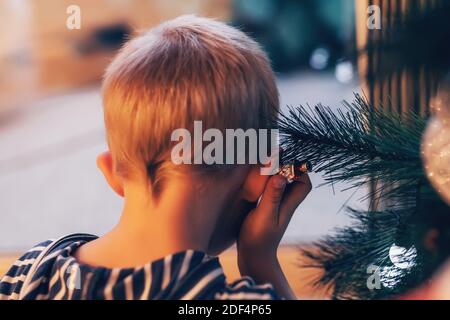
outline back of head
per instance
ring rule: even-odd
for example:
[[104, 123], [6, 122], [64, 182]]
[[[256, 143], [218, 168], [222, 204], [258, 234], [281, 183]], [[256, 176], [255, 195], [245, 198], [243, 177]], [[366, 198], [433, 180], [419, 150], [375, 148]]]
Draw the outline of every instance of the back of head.
[[276, 115], [279, 105], [278, 94], [273, 73], [267, 58], [256, 42], [240, 31], [223, 23], [211, 19], [192, 16], [182, 16], [162, 24], [128, 42], [108, 68], [104, 78], [103, 91], [104, 109], [108, 143], [118, 172], [125, 177], [134, 174], [149, 174], [151, 183], [155, 186], [163, 182], [165, 173], [171, 165], [170, 152], [173, 145], [171, 134], [175, 129], [182, 128], [192, 130], [194, 121], [202, 121], [203, 128], [231, 129], [268, 128]]

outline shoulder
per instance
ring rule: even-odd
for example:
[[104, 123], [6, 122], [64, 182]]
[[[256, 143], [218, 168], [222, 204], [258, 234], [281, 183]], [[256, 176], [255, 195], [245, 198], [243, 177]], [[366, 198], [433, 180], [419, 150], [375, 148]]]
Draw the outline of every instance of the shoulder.
[[0, 300], [17, 299], [23, 284], [32, 266], [36, 259], [41, 253], [45, 248], [51, 244], [53, 240], [46, 240], [36, 245], [26, 252], [19, 258], [16, 260], [3, 277], [0, 278]]
[[[173, 275], [173, 284], [167, 286], [168, 290], [162, 290], [165, 292], [160, 294], [160, 298], [180, 300], [275, 300], [279, 298], [271, 284], [257, 285], [251, 277], [243, 277], [233, 282], [228, 283], [221, 264], [218, 257], [211, 257], [202, 252], [194, 251], [188, 251], [171, 257], [171, 263], [161, 263], [161, 268], [170, 266], [168, 274]], [[153, 280], [159, 279], [156, 275]], [[165, 274], [164, 271], [159, 274]]]
[[224, 289], [217, 293], [216, 292], [215, 299], [218, 300], [276, 300], [280, 299], [276, 293], [273, 286], [269, 283], [265, 284], [256, 284], [252, 278], [245, 276], [225, 286]]

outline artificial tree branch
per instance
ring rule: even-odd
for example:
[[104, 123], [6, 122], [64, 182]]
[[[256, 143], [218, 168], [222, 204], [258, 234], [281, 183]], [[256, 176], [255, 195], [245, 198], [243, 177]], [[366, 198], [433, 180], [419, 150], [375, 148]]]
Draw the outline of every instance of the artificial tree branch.
[[[326, 183], [343, 182], [350, 182], [356, 187], [364, 183], [381, 181], [394, 185], [400, 183], [404, 192], [406, 188], [415, 189], [424, 176], [420, 155], [420, 146], [421, 136], [427, 121], [414, 113], [400, 114], [388, 111], [383, 107], [375, 108], [359, 95], [355, 93], [355, 99], [351, 103], [343, 102], [344, 110], [339, 109], [335, 113], [331, 108], [318, 104], [314, 108], [301, 106], [288, 108], [288, 112], [280, 114], [278, 125], [280, 133], [280, 142], [283, 149], [283, 162], [309, 160], [313, 165], [315, 172], [324, 172]], [[390, 191], [394, 194], [397, 190], [395, 188]]]

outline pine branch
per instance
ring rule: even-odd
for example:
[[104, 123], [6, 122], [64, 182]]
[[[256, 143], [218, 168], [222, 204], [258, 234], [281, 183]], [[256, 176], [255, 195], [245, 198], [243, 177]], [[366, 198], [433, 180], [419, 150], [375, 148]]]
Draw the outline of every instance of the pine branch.
[[[355, 100], [351, 103], [344, 102], [345, 109], [334, 112], [328, 107], [318, 105], [313, 108], [300, 106], [280, 115], [278, 124], [283, 155], [282, 162], [310, 160], [317, 172], [325, 173], [326, 183], [349, 182], [352, 188], [368, 183], [381, 181], [369, 196], [384, 199], [384, 211], [359, 211], [348, 209], [354, 223], [315, 243], [312, 247], [301, 252], [309, 261], [302, 267], [321, 268], [324, 272], [313, 284], [332, 288], [334, 299], [371, 299], [386, 298], [403, 293], [417, 286], [430, 276], [450, 254], [450, 240], [448, 206], [443, 203], [428, 182], [422, 167], [420, 148], [422, 134], [425, 130], [426, 120], [413, 113], [400, 114], [384, 110], [392, 108], [370, 106], [361, 96], [355, 94]], [[379, 290], [370, 290], [367, 285], [368, 269], [372, 265], [376, 266], [383, 283]], [[395, 265], [391, 262], [389, 251], [394, 244], [407, 248], [415, 248], [415, 253], [405, 253]], [[439, 235], [438, 247], [432, 254], [424, 246], [426, 235], [431, 230], [437, 230]], [[407, 268], [398, 267], [398, 263], [407, 263]]]
[[[279, 115], [278, 126], [280, 133], [280, 144], [284, 151], [282, 162], [309, 160], [313, 165], [315, 172], [324, 172], [326, 183], [343, 182], [351, 182], [353, 187], [357, 187], [364, 183], [382, 181], [393, 186], [401, 184], [402, 194], [408, 191], [413, 193], [424, 177], [420, 154], [420, 146], [421, 136], [426, 124], [426, 120], [413, 113], [402, 114], [386, 111], [385, 107], [375, 108], [371, 106], [360, 95], [356, 94], [353, 103], [343, 102], [345, 110], [340, 109], [334, 113], [332, 109], [319, 104], [313, 108], [300, 106], [295, 108], [290, 107], [288, 113]], [[389, 191], [393, 195], [400, 190], [394, 188]], [[377, 193], [375, 197], [381, 194]]]
[[[417, 254], [413, 251], [403, 257], [399, 257], [399, 263], [411, 264], [411, 268], [403, 269], [398, 267], [391, 262], [389, 255], [389, 250], [393, 244], [402, 245], [402, 238], [410, 238], [412, 230], [406, 227], [411, 226], [411, 212], [406, 210], [375, 212], [361, 212], [350, 210], [350, 214], [356, 223], [350, 227], [339, 229], [332, 235], [314, 244], [313, 249], [306, 249], [301, 252], [308, 261], [301, 267], [306, 268], [320, 268], [324, 271], [323, 275], [314, 281], [313, 285], [323, 287], [332, 287], [334, 298], [339, 299], [373, 299], [386, 298], [403, 293], [421, 283], [429, 274], [423, 273], [422, 253]], [[371, 274], [370, 267], [376, 268], [382, 285], [377, 289], [370, 289], [367, 285], [368, 278]], [[412, 247], [412, 243], [407, 240], [407, 248]], [[398, 230], [406, 230], [403, 234]]]
[[[333, 297], [337, 299], [384, 299], [403, 294], [419, 286], [435, 272], [450, 255], [450, 218], [448, 206], [436, 194], [423, 202], [416, 208], [407, 207], [375, 212], [360, 211], [348, 209], [353, 222], [350, 226], [338, 229], [331, 235], [313, 244], [310, 248], [301, 250], [306, 262], [300, 267], [307, 268], [318, 268], [322, 270], [319, 277], [313, 280], [313, 285], [332, 289]], [[372, 274], [368, 271], [370, 266], [377, 266], [382, 286], [377, 289], [370, 289], [367, 285], [368, 277]], [[410, 250], [402, 256], [397, 256], [397, 265], [392, 264], [389, 253], [393, 244]], [[428, 248], [425, 240], [431, 230], [438, 236], [432, 251]], [[405, 264], [409, 267], [399, 268], [398, 264]]]

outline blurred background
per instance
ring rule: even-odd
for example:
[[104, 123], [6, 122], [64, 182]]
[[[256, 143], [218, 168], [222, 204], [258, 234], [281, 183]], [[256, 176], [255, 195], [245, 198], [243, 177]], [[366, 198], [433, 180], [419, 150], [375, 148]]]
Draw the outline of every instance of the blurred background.
[[[102, 234], [114, 225], [121, 212], [121, 199], [109, 190], [95, 163], [96, 155], [106, 148], [103, 127], [102, 111], [99, 88], [103, 71], [125, 39], [142, 30], [183, 14], [195, 14], [217, 18], [239, 27], [257, 39], [268, 53], [276, 70], [282, 106], [321, 103], [337, 108], [344, 99], [351, 100], [354, 92], [360, 92], [357, 67], [350, 57], [356, 46], [354, 0], [99, 0], [95, 1], [83, 0], [0, 0], [0, 252], [13, 252], [24, 249], [42, 240], [74, 232]], [[368, 205], [360, 200], [366, 190], [343, 191], [345, 185], [315, 188], [298, 210], [284, 238], [285, 245], [312, 241], [349, 222], [342, 207], [349, 204], [359, 209]], [[81, 10], [81, 29], [69, 30], [66, 26], [67, 8], [75, 3]], [[314, 187], [324, 182], [321, 176], [311, 174]]]

